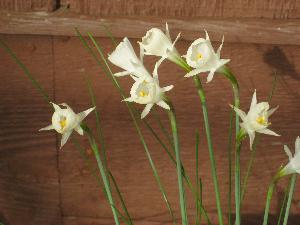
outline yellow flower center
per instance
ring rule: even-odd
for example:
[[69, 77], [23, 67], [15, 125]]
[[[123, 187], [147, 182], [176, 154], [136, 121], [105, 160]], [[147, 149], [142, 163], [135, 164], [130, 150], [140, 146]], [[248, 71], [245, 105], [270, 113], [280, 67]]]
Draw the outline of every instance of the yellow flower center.
[[140, 91], [139, 93], [140, 97], [144, 97], [149, 95], [143, 91]]
[[67, 124], [67, 122], [66, 117], [62, 117], [59, 122], [60, 126], [61, 126], [61, 130], [63, 131]]
[[267, 126], [271, 124], [269, 123], [267, 123], [267, 121], [265, 117], [266, 116], [259, 116], [256, 120], [256, 122], [262, 125]]
[[203, 57], [204, 56], [200, 53], [198, 53], [196, 57], [198, 58], [196, 59], [202, 59]]

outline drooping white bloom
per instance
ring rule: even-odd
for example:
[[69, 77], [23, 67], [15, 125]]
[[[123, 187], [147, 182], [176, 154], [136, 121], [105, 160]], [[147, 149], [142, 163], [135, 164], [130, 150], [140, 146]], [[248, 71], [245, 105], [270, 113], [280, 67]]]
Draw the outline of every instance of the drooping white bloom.
[[230, 59], [222, 59], [220, 58], [220, 54], [223, 44], [224, 40], [224, 36], [222, 39], [222, 42], [217, 51], [218, 52], [215, 52], [211, 44], [211, 42], [208, 34], [205, 30], [206, 34], [206, 39], [202, 38], [200, 38], [194, 41], [188, 49], [187, 53], [185, 57], [186, 57], [187, 64], [193, 68], [195, 68], [193, 70], [185, 75], [185, 77], [190, 77], [198, 74], [204, 72], [209, 72], [209, 73], [207, 77], [207, 82], [209, 82], [213, 79], [214, 73], [224, 65], [230, 61]]
[[[86, 110], [82, 112], [77, 114], [65, 103], [63, 103], [58, 105], [54, 103], [50, 103], [53, 105], [55, 111], [54, 112], [52, 116], [52, 124], [46, 127], [40, 129], [39, 131], [50, 130], [54, 129], [55, 130], [62, 135], [61, 144], [60, 148], [61, 147], [65, 144], [72, 133], [74, 129], [78, 134], [83, 135], [83, 130], [80, 126], [80, 124], [85, 117], [96, 108], [94, 107]], [[60, 106], [59, 105], [66, 107], [64, 108], [60, 108]]]
[[123, 40], [109, 56], [108, 58], [110, 62], [111, 62], [115, 65], [123, 69], [125, 71], [114, 74], [116, 76], [123, 76], [131, 74], [137, 77], [146, 76], [151, 76], [147, 70], [145, 68], [143, 64], [142, 53], [139, 59], [138, 57], [137, 57], [133, 48], [130, 42], [126, 36]]
[[300, 140], [299, 136], [298, 136], [295, 142], [295, 153], [293, 158], [291, 151], [288, 147], [289, 146], [284, 145], [284, 149], [286, 153], [287, 154], [289, 159], [289, 163], [281, 170], [280, 174], [283, 175], [288, 175], [293, 173], [297, 173], [300, 174]]
[[243, 121], [240, 125], [243, 130], [249, 135], [250, 141], [250, 148], [252, 149], [253, 142], [255, 137], [255, 132], [266, 134], [270, 135], [279, 136], [279, 135], [272, 131], [268, 129], [268, 127], [271, 123], [269, 121], [269, 117], [277, 110], [278, 106], [275, 108], [269, 110], [269, 103], [267, 102], [263, 102], [257, 103], [256, 92], [256, 90], [253, 95], [251, 105], [249, 110], [247, 114], [243, 111], [235, 107], [234, 108], [234, 109], [238, 114], [242, 120]]
[[149, 113], [152, 107], [156, 104], [165, 109], [170, 110], [170, 108], [168, 104], [164, 101], [164, 92], [166, 92], [172, 89], [174, 85], [170, 85], [162, 88], [159, 85], [158, 74], [157, 72], [160, 62], [157, 62], [153, 73], [153, 77], [146, 77], [134, 78], [135, 82], [132, 87], [130, 93], [130, 97], [126, 99], [124, 99], [124, 101], [135, 102], [139, 104], [146, 104], [146, 105], [141, 115], [142, 120], [148, 113]]
[[180, 36], [180, 32], [177, 36], [174, 42], [172, 42], [169, 31], [167, 22], [166, 25], [166, 33], [165, 33], [161, 30], [157, 28], [153, 28], [148, 31], [147, 32], [145, 36], [143, 37], [141, 42], [137, 42], [140, 44], [141, 50], [145, 55], [152, 55], [162, 57], [161, 61], [167, 58], [172, 61], [178, 64], [181, 58], [181, 57], [175, 47], [175, 45]]

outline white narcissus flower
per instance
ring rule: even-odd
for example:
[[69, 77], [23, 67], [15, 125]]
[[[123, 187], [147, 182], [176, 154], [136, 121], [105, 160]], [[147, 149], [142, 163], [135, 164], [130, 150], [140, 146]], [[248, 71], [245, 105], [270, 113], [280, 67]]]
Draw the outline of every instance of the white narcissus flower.
[[280, 172], [280, 173], [282, 176], [287, 175], [294, 173], [296, 173], [300, 174], [300, 140], [299, 136], [298, 136], [295, 142], [295, 152], [294, 157], [293, 157], [291, 152], [289, 148], [285, 144], [284, 149], [285, 151], [288, 156], [289, 160], [289, 162]]
[[[60, 148], [61, 147], [65, 144], [72, 133], [74, 129], [78, 134], [83, 135], [83, 130], [80, 126], [80, 124], [85, 117], [96, 108], [94, 107], [86, 110], [82, 112], [77, 114], [65, 103], [63, 103], [58, 105], [54, 103], [50, 103], [53, 105], [55, 111], [54, 112], [52, 116], [52, 124], [46, 127], [40, 129], [39, 131], [51, 130], [53, 129], [57, 131], [58, 133], [62, 134], [61, 144]], [[60, 106], [59, 105], [66, 107], [64, 108], [60, 108]]]
[[206, 39], [202, 38], [200, 38], [194, 41], [188, 49], [186, 56], [185, 54], [186, 60], [188, 65], [195, 69], [185, 75], [185, 77], [190, 77], [198, 74], [204, 72], [209, 72], [209, 73], [207, 77], [207, 82], [210, 82], [213, 78], [215, 72], [217, 71], [224, 65], [230, 61], [230, 59], [220, 59], [220, 54], [223, 44], [224, 40], [224, 36], [222, 39], [222, 42], [217, 51], [218, 52], [215, 52], [211, 44], [211, 42], [208, 34], [206, 30]]
[[146, 76], [151, 76], [147, 70], [145, 68], [142, 62], [143, 61], [142, 57], [142, 53], [139, 59], [138, 57], [137, 57], [133, 48], [130, 42], [126, 36], [123, 40], [109, 56], [108, 58], [110, 62], [119, 67], [125, 70], [125, 71], [114, 74], [116, 76], [123, 76], [131, 74], [137, 77]]
[[147, 32], [145, 36], [143, 37], [141, 42], [137, 42], [140, 44], [141, 50], [145, 55], [152, 55], [162, 57], [161, 61], [162, 61], [167, 58], [172, 61], [178, 64], [180, 61], [181, 57], [175, 47], [175, 43], [176, 43], [180, 36], [180, 32], [177, 36], [174, 42], [172, 42], [169, 31], [167, 22], [166, 25], [166, 33], [165, 33], [161, 30], [157, 28], [153, 28], [148, 31]]
[[152, 107], [156, 104], [165, 109], [170, 110], [170, 108], [168, 104], [164, 101], [164, 92], [166, 92], [172, 89], [174, 85], [170, 85], [162, 88], [159, 85], [158, 75], [157, 70], [160, 63], [158, 62], [157, 62], [153, 73], [153, 77], [146, 77], [134, 78], [135, 82], [132, 87], [130, 93], [130, 97], [126, 99], [124, 99], [124, 101], [135, 102], [139, 104], [146, 104], [146, 105], [141, 115], [142, 120], [148, 113], [149, 113]]
[[256, 93], [256, 89], [253, 95], [251, 105], [249, 110], [247, 114], [243, 111], [235, 107], [233, 107], [234, 109], [238, 114], [242, 120], [243, 121], [240, 125], [243, 130], [249, 135], [250, 141], [250, 149], [252, 149], [253, 142], [255, 137], [255, 132], [271, 135], [277, 136], [281, 136], [268, 129], [268, 127], [271, 123], [269, 122], [269, 118], [278, 108], [278, 106], [275, 108], [269, 110], [269, 103], [267, 102], [263, 102], [257, 103]]

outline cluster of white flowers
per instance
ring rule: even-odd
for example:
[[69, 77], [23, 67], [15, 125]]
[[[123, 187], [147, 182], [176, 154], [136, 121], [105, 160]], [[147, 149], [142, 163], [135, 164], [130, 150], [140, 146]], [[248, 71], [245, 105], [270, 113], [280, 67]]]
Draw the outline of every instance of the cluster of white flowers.
[[[188, 49], [186, 55], [181, 56], [175, 46], [176, 43], [180, 36], [180, 32], [172, 43], [167, 23], [165, 33], [156, 27], [149, 30], [139, 43], [140, 51], [140, 57], [137, 56], [129, 40], [125, 37], [123, 40], [109, 56], [108, 58], [110, 62], [124, 70], [113, 75], [119, 77], [129, 75], [134, 81], [130, 93], [130, 97], [123, 100], [126, 101], [146, 105], [140, 117], [144, 118], [155, 104], [169, 111], [170, 109], [165, 93], [173, 88], [173, 84], [165, 87], [160, 87], [158, 76], [158, 69], [162, 62], [167, 59], [177, 64], [185, 69], [187, 73], [184, 77], [189, 77], [197, 75], [204, 72], [208, 73], [207, 82], [212, 80], [215, 72], [222, 72], [222, 67], [231, 60], [229, 59], [221, 59], [220, 55], [224, 40], [224, 36], [218, 50], [214, 51], [207, 31], [205, 31], [206, 38], [200, 38], [194, 41]], [[242, 120], [241, 127], [243, 132], [249, 136], [251, 150], [254, 141], [256, 132], [276, 136], [280, 136], [267, 128], [270, 126], [269, 117], [276, 111], [278, 107], [271, 109], [268, 102], [263, 102], [257, 103], [256, 91], [254, 91], [250, 108], [247, 114], [240, 109], [233, 107], [236, 112]], [[53, 129], [62, 134], [61, 147], [65, 144], [74, 129], [79, 135], [83, 135], [83, 131], [80, 125], [81, 121], [95, 108], [91, 108], [76, 115], [71, 108], [66, 103], [60, 104], [66, 108], [62, 108], [58, 105], [52, 103], [55, 111], [52, 117], [52, 124], [39, 130], [49, 130]], [[281, 176], [293, 173], [300, 173], [300, 139], [298, 136], [295, 146], [295, 155], [293, 158], [288, 146], [283, 146], [286, 152], [290, 161], [280, 172]], [[144, 55], [151, 55], [161, 57], [156, 63], [152, 74], [148, 72], [143, 63]]]
[[[123, 69], [124, 71], [113, 74], [118, 77], [122, 76], [129, 75], [133, 78], [135, 82], [132, 86], [130, 93], [131, 96], [124, 100], [143, 104], [147, 104], [141, 115], [143, 119], [150, 111], [154, 104], [156, 104], [168, 110], [171, 109], [165, 100], [164, 92], [171, 90], [174, 86], [172, 85], [162, 88], [159, 85], [158, 74], [157, 70], [163, 60], [167, 59], [179, 65], [185, 63], [190, 67], [194, 69], [187, 73], [185, 77], [190, 77], [198, 74], [202, 72], [210, 72], [207, 78], [207, 82], [211, 81], [215, 72], [229, 61], [229, 60], [220, 59], [220, 52], [224, 41], [216, 52], [213, 50], [207, 31], [206, 34], [206, 39], [200, 38], [193, 42], [185, 55], [186, 61], [181, 57], [175, 46], [175, 44], [180, 36], [180, 32], [174, 42], [172, 42], [167, 23], [165, 33], [161, 30], [157, 28], [153, 28], [149, 30], [139, 43], [140, 49], [140, 58], [137, 57], [129, 40], [125, 37], [121, 43], [116, 48], [108, 57], [111, 63]], [[143, 65], [144, 55], [151, 55], [160, 57], [160, 60], [156, 63], [152, 76]]]

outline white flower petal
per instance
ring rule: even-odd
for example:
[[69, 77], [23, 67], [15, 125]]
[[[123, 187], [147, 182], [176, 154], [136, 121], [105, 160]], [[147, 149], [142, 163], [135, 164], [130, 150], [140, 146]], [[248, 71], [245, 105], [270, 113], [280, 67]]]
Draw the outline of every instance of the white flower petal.
[[280, 107], [278, 106], [274, 108], [269, 110], [268, 113], [268, 117], [269, 117]]
[[55, 129], [54, 128], [52, 124], [50, 125], [49, 125], [43, 128], [39, 129], [39, 131], [43, 131]]
[[55, 111], [62, 109], [59, 107], [60, 106], [52, 102], [50, 102], [53, 106]]
[[299, 135], [296, 139], [295, 144], [295, 153], [298, 154], [300, 153], [300, 138]]
[[156, 104], [165, 109], [170, 110], [170, 109], [169, 105], [164, 101], [162, 100], [156, 103]]
[[210, 40], [207, 30], [206, 29], [204, 30], [206, 35], [206, 40], [210, 41], [208, 40]]
[[246, 113], [243, 111], [233, 106], [232, 106], [234, 110], [239, 116], [242, 120], [243, 121], [244, 121], [246, 117]]
[[222, 41], [216, 53], [219, 58], [220, 58], [220, 54], [224, 41], [224, 34], [222, 37]]
[[207, 79], [206, 83], [208, 83], [212, 81], [215, 71], [214, 69], [210, 71], [207, 77]]
[[162, 92], [166, 92], [171, 90], [171, 88], [172, 90], [174, 86], [172, 85], [171, 85], [161, 88]]
[[134, 100], [134, 98], [130, 97], [124, 99], [121, 101], [133, 102]]
[[156, 62], [153, 72], [153, 77], [158, 79], [158, 68], [161, 64], [165, 58], [163, 57], [158, 61]]
[[257, 103], [256, 90], [255, 90], [253, 94], [251, 104], [250, 109], [254, 107]]
[[141, 114], [141, 119], [143, 119], [147, 114], [148, 116], [148, 114], [153, 106], [153, 104], [147, 104], [144, 109], [142, 113]]
[[254, 142], [255, 136], [255, 132], [251, 131], [253, 132], [248, 132], [249, 137], [250, 141], [250, 148], [252, 151], [252, 147]]
[[84, 133], [84, 132], [80, 125], [79, 125], [73, 129], [80, 135], [83, 135]]
[[290, 161], [293, 157], [292, 156], [292, 154], [290, 150], [287, 145], [284, 145], [284, 150], [287, 155]]
[[69, 138], [72, 133], [72, 129], [71, 131], [69, 131], [65, 133], [62, 134], [61, 144], [60, 148], [64, 147], [62, 146], [65, 145], [65, 144]]
[[257, 130], [258, 133], [267, 134], [267, 135], [280, 136], [279, 134], [275, 133], [275, 132], [270, 130], [266, 128], [265, 129]]
[[195, 69], [186, 74], [184, 77], [191, 77], [196, 75], [202, 72], [205, 72], [200, 68], [196, 68], [198, 69]]
[[119, 72], [114, 74], [114, 76], [119, 77], [126, 76], [130, 74], [130, 72], [126, 71], [122, 71], [124, 72]]
[[166, 21], [166, 36], [167, 36], [170, 41], [171, 39], [170, 32], [169, 31], [168, 24]]
[[91, 108], [90, 108], [84, 111], [77, 114], [78, 121], [79, 123], [89, 114], [97, 107], [93, 107]]

